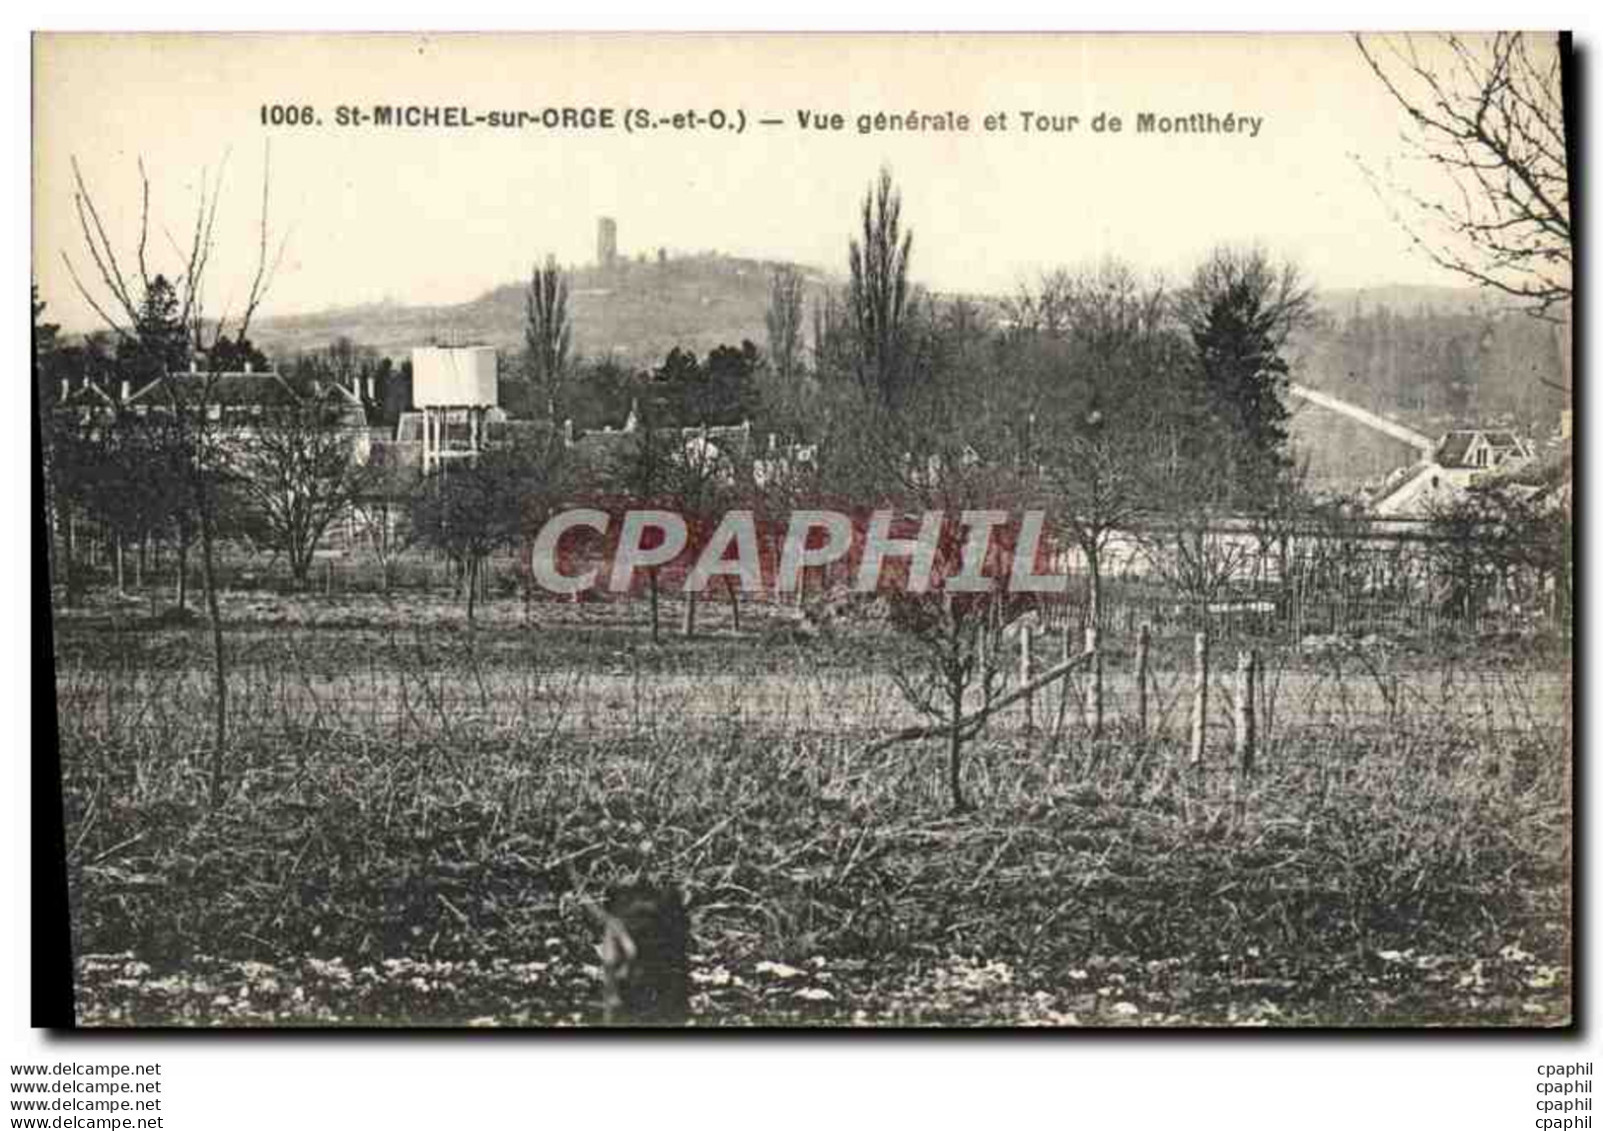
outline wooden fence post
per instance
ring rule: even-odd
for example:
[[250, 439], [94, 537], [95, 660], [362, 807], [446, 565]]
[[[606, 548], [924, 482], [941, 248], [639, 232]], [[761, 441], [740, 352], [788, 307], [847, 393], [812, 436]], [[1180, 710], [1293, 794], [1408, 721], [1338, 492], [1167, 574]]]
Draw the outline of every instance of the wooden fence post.
[[1205, 630], [1195, 633], [1194, 650], [1194, 674], [1190, 752], [1190, 762], [1193, 767], [1200, 768], [1203, 760], [1207, 715], [1208, 677], [1208, 640]]
[[1235, 744], [1237, 761], [1243, 773], [1252, 773], [1254, 766], [1256, 737], [1254, 688], [1256, 668], [1256, 656], [1251, 649], [1243, 649], [1238, 654], [1235, 691], [1235, 713], [1236, 723]]
[[[1020, 637], [1019, 677], [1021, 687], [1030, 684], [1033, 673], [1032, 654], [1032, 632], [1028, 623], [1021, 626]], [[1024, 703], [1025, 727], [1027, 733], [1032, 733], [1035, 729], [1034, 706], [1034, 694], [1026, 696]]]
[[1090, 738], [1094, 740], [1101, 738], [1103, 727], [1103, 699], [1102, 658], [1098, 644], [1098, 630], [1095, 624], [1089, 624], [1085, 631], [1085, 651], [1091, 655], [1087, 676], [1087, 722]]
[[[1062, 732], [1067, 719], [1070, 696], [1070, 680], [1066, 678], [1060, 682], [1056, 720], [1053, 731], [1053, 739], [1054, 745]], [[1073, 656], [1072, 638], [1066, 620], [1062, 628], [1061, 662], [1067, 662]]]
[[1303, 631], [1303, 605], [1302, 584], [1300, 575], [1293, 579], [1291, 595], [1291, 616], [1293, 628], [1293, 646], [1300, 651], [1302, 643]]
[[1147, 735], [1147, 690], [1150, 641], [1150, 625], [1142, 624], [1139, 629], [1137, 637], [1136, 660], [1136, 712], [1139, 737], [1144, 739]]

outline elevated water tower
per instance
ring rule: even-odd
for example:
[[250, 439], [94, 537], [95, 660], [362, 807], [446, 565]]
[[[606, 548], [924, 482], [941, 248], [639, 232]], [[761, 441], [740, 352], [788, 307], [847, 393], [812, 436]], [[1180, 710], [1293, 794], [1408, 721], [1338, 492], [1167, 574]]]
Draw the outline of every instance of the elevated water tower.
[[486, 412], [497, 405], [498, 379], [496, 351], [491, 346], [468, 347], [419, 347], [412, 350], [413, 382], [413, 404], [423, 415], [423, 471], [427, 474], [452, 460], [475, 458], [484, 443]]

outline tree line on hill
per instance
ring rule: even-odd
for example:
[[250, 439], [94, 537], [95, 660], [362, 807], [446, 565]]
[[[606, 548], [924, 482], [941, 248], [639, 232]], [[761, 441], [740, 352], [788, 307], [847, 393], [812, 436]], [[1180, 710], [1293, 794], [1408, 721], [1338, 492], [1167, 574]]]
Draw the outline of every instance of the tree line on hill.
[[1301, 363], [1311, 385], [1434, 434], [1459, 427], [1496, 424], [1516, 427], [1525, 435], [1544, 436], [1552, 431], [1566, 402], [1562, 332], [1558, 326], [1517, 312], [1435, 310], [1428, 308], [1405, 312], [1387, 305], [1355, 303], [1350, 310], [1322, 313], [1319, 325], [1298, 343]]

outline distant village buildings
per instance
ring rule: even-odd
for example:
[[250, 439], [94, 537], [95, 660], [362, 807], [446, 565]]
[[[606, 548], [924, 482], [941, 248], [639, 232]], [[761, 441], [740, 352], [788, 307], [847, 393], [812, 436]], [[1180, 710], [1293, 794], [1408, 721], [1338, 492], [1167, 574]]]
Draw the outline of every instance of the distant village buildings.
[[[355, 458], [390, 472], [380, 477], [389, 493], [402, 494], [416, 478], [526, 433], [560, 431], [563, 445], [598, 470], [640, 432], [635, 409], [621, 425], [576, 432], [572, 420], [516, 419], [500, 406], [497, 352], [487, 346], [420, 347], [412, 351], [412, 405], [392, 428], [368, 425], [365, 404], [376, 403], [375, 389], [358, 390], [333, 382], [297, 392], [275, 371], [204, 372], [198, 369], [170, 374], [134, 389], [126, 380], [114, 391], [88, 381], [61, 390], [54, 410], [87, 421], [123, 412], [139, 414], [166, 409], [174, 398], [191, 405], [204, 397], [206, 415], [242, 441], [277, 411], [303, 402], [307, 396], [324, 398], [333, 408], [337, 426], [351, 433]], [[1476, 484], [1553, 480], [1559, 460], [1567, 471], [1572, 442], [1567, 411], [1559, 435], [1544, 448], [1508, 428], [1461, 428], [1448, 432], [1411, 466], [1394, 472], [1367, 500], [1367, 513], [1383, 520], [1427, 520]], [[754, 447], [750, 420], [737, 425], [673, 428], [682, 444], [694, 443], [749, 463], [759, 486], [773, 483], [811, 464], [816, 454], [810, 447], [781, 444], [772, 435], [763, 449]], [[598, 233], [603, 251], [615, 239], [616, 225], [604, 216]], [[1391, 435], [1403, 426], [1381, 421]]]
[[[277, 411], [320, 397], [333, 407], [334, 426], [350, 433], [354, 459], [371, 470], [356, 511], [382, 513], [386, 535], [405, 520], [406, 502], [421, 479], [491, 449], [529, 439], [558, 443], [584, 471], [579, 479], [599, 485], [645, 435], [636, 404], [621, 423], [578, 431], [572, 419], [559, 420], [552, 405], [517, 418], [502, 407], [497, 351], [489, 346], [454, 345], [413, 348], [410, 399], [392, 426], [378, 423], [376, 390], [330, 382], [307, 389], [273, 371], [175, 372], [134, 389], [124, 380], [116, 390], [86, 380], [75, 388], [64, 384], [54, 410], [85, 422], [165, 410], [176, 400], [192, 405], [204, 399], [206, 418], [223, 423], [223, 435], [244, 442]], [[1317, 389], [1294, 384], [1287, 391], [1292, 398], [1335, 413], [1415, 449], [1417, 461], [1390, 474], [1352, 513], [1372, 520], [1368, 537], [1382, 540], [1419, 537], [1421, 527], [1478, 485], [1500, 485], [1528, 498], [1542, 496], [1550, 505], [1569, 507], [1573, 481], [1569, 410], [1563, 413], [1558, 437], [1540, 444], [1508, 427], [1457, 427], [1436, 440], [1401, 423]], [[695, 425], [651, 430], [700, 465], [739, 468], [756, 487], [773, 490], [815, 471], [817, 446], [790, 443], [773, 434], [754, 437], [750, 419], [735, 425]], [[628, 268], [619, 257], [617, 220], [601, 215], [596, 223], [596, 263], [603, 270]], [[1109, 572], [1143, 573], [1135, 542], [1117, 539], [1104, 556]], [[1247, 544], [1254, 535], [1231, 518], [1224, 533]], [[942, 469], [934, 462], [911, 478], [934, 480]], [[349, 537], [361, 526], [359, 513], [344, 525]], [[980, 458], [972, 451], [963, 454], [965, 464]]]
[[[1427, 521], [1476, 485], [1504, 482], [1541, 461], [1537, 443], [1507, 427], [1477, 427], [1453, 429], [1435, 441], [1412, 428], [1327, 393], [1293, 383], [1289, 387], [1290, 396], [1348, 418], [1376, 432], [1410, 445], [1420, 454], [1416, 462], [1392, 472], [1367, 499], [1367, 511], [1374, 519]], [[1553, 445], [1567, 449], [1570, 442], [1570, 415], [1568, 410], [1561, 415], [1560, 432]]]
[[337, 383], [316, 384], [298, 393], [275, 371], [256, 371], [249, 363], [240, 371], [207, 371], [192, 365], [189, 370], [169, 373], [135, 388], [127, 379], [113, 392], [86, 379], [74, 388], [65, 380], [54, 411], [77, 418], [83, 424], [125, 413], [137, 417], [172, 411], [176, 404], [198, 413], [216, 425], [225, 442], [242, 448], [278, 415], [320, 400], [329, 408], [327, 424], [349, 434], [354, 458], [362, 464], [369, 460], [372, 440], [360, 392]]
[[1394, 473], [1371, 503], [1370, 511], [1379, 518], [1427, 519], [1477, 484], [1491, 481], [1493, 473], [1505, 475], [1533, 461], [1538, 453], [1533, 442], [1505, 429], [1460, 429], [1447, 433], [1428, 456], [1410, 468]]

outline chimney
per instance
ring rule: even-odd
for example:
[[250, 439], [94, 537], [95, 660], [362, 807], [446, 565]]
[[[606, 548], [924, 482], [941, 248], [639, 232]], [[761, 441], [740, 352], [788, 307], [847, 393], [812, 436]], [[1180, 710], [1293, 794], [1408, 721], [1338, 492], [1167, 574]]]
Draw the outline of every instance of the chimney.
[[125, 379], [121, 381], [120, 394], [120, 401], [125, 404], [129, 401], [131, 388], [129, 381]]
[[62, 377], [60, 387], [60, 400], [65, 401], [69, 394], [69, 378]]
[[198, 374], [198, 359], [192, 356], [190, 360], [189, 367], [190, 374]]
[[371, 403], [376, 403], [377, 399], [375, 393], [375, 382], [373, 377], [370, 373], [362, 379], [365, 387], [365, 400]]
[[768, 436], [768, 450], [770, 454], [775, 453], [777, 437], [775, 433], [770, 432]]
[[244, 362], [243, 370], [245, 374], [251, 374], [253, 371], [253, 366], [251, 361], [247, 359]]
[[571, 447], [574, 442], [574, 426], [572, 418], [565, 418], [563, 427], [565, 446]]

